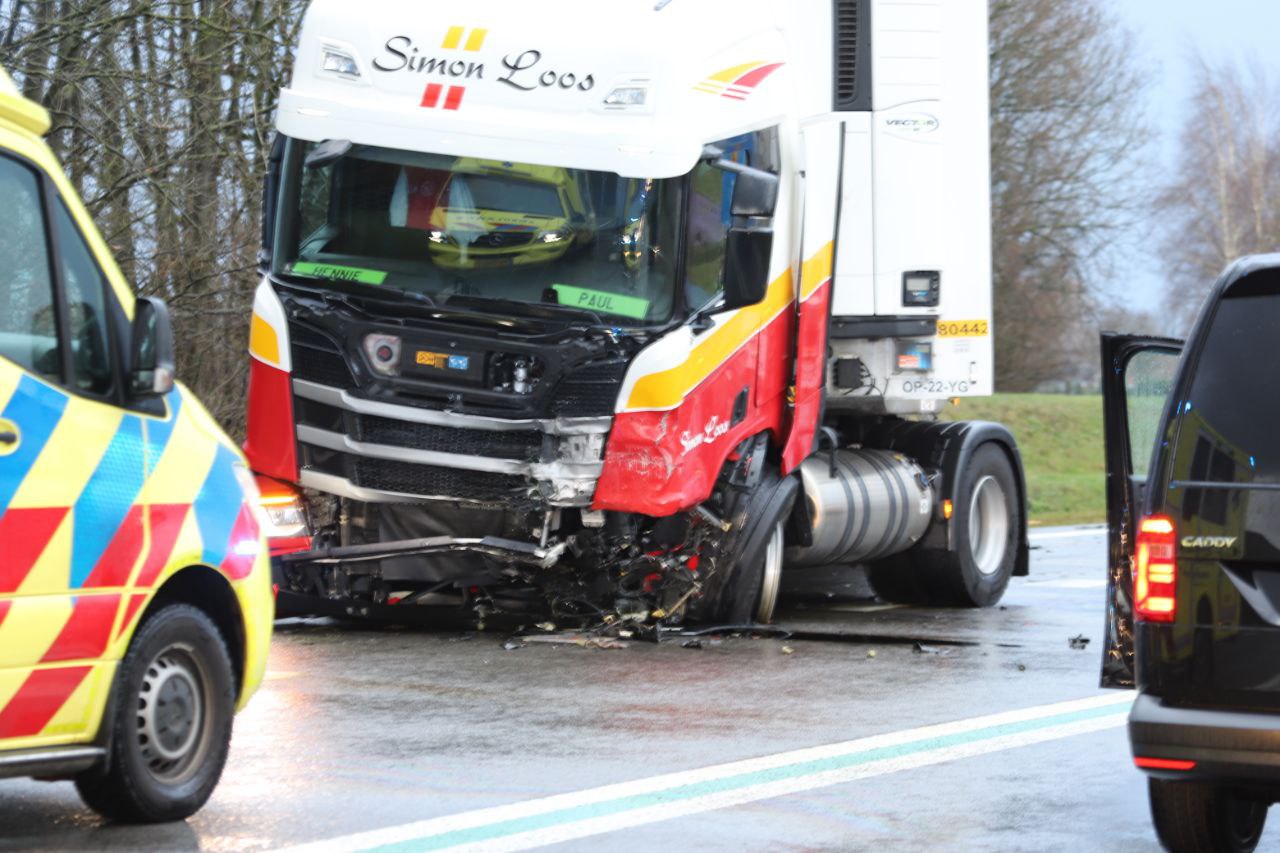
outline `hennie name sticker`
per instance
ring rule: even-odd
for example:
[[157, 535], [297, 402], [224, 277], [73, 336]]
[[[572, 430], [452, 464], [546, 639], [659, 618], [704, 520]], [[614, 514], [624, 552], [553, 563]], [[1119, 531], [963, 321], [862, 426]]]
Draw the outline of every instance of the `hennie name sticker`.
[[582, 288], [561, 284], [553, 284], [553, 288], [557, 294], [560, 304], [569, 306], [638, 319], [646, 318], [651, 301], [642, 298]]

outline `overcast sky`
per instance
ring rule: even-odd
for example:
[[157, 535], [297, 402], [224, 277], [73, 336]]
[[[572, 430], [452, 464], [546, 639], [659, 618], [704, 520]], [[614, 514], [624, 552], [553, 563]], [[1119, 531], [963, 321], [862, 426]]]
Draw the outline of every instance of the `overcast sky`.
[[[1280, 53], [1276, 49], [1277, 35], [1280, 31], [1280, 0], [1111, 0], [1114, 11], [1135, 35], [1140, 58], [1152, 70], [1153, 82], [1147, 96], [1148, 116], [1162, 135], [1151, 151], [1167, 167], [1175, 154], [1177, 136], [1185, 113], [1192, 58], [1199, 52], [1211, 60], [1257, 57], [1280, 73]], [[1129, 294], [1124, 302], [1150, 310], [1159, 307], [1160, 294], [1157, 256], [1135, 251], [1132, 270], [1119, 270], [1125, 282], [1110, 289], [1118, 295]]]

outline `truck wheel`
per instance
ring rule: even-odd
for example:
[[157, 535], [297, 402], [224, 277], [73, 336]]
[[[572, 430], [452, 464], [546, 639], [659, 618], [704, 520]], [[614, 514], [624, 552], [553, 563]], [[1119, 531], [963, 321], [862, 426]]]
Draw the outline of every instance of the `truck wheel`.
[[799, 491], [799, 483], [795, 477], [782, 477], [775, 471], [766, 471], [759, 485], [745, 502], [745, 508], [734, 514], [733, 523], [740, 530], [732, 549], [732, 554], [709, 580], [698, 605], [691, 614], [697, 621], [736, 625], [756, 623], [765, 624], [772, 620], [777, 601], [784, 556], [784, 529]]
[[200, 809], [209, 798], [220, 777], [228, 753], [235, 705], [235, 683], [231, 661], [219, 630], [205, 613], [189, 605], [169, 605], [148, 617], [133, 640], [117, 674], [109, 720], [109, 748], [106, 766], [87, 771], [76, 778], [77, 788], [87, 806], [115, 821], [151, 823], [185, 819]]
[[1012, 468], [1007, 456], [997, 445], [989, 443], [977, 448], [960, 480], [955, 501], [956, 551], [940, 554], [941, 559], [927, 563], [923, 583], [942, 602], [962, 606], [983, 607], [995, 605], [1003, 595], [1011, 577], [1015, 562], [1020, 520], [1017, 489]]
[[1260, 839], [1267, 815], [1268, 805], [1263, 802], [1244, 799], [1228, 789], [1201, 783], [1149, 779], [1149, 796], [1152, 818], [1157, 835], [1164, 848], [1175, 853], [1247, 853], [1254, 850]]

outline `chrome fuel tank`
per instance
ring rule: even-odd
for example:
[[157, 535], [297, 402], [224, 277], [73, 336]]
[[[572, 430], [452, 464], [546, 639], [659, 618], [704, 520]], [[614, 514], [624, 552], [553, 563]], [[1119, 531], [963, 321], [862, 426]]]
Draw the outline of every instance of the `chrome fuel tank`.
[[792, 547], [787, 550], [787, 564], [791, 566], [820, 566], [853, 563], [877, 559], [906, 550], [922, 537], [929, 525], [935, 495], [922, 469], [910, 458], [888, 451], [860, 449], [835, 451], [833, 473], [830, 454], [820, 453], [809, 457], [800, 467], [799, 472], [813, 530], [813, 545], [806, 547]]

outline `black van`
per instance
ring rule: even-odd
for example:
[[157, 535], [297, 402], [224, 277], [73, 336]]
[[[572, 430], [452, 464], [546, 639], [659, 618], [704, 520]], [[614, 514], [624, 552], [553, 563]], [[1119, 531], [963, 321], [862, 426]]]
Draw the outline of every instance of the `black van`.
[[1106, 639], [1101, 683], [1108, 687], [1138, 687], [1128, 725], [1135, 763], [1148, 774], [1152, 817], [1160, 840], [1170, 850], [1252, 850], [1260, 837], [1269, 805], [1280, 800], [1280, 368], [1275, 355], [1280, 344], [1280, 254], [1242, 259], [1227, 270], [1205, 301], [1188, 342], [1103, 333], [1102, 346], [1109, 536]]

